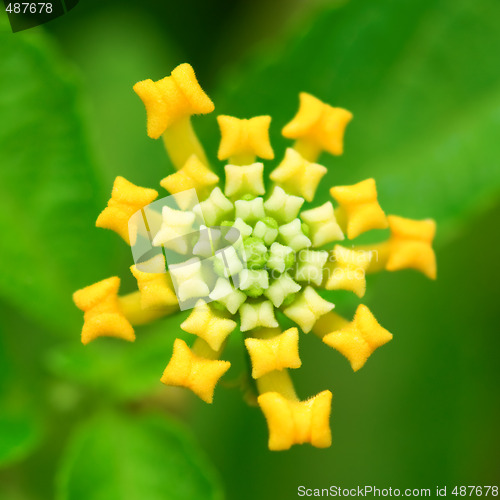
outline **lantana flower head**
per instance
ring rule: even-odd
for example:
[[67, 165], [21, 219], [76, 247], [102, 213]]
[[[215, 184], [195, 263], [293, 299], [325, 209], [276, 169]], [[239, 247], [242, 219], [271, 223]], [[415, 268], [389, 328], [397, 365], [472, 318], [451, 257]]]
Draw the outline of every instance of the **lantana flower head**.
[[[256, 401], [268, 422], [270, 450], [283, 450], [304, 442], [320, 448], [331, 445], [330, 417], [332, 393], [327, 389], [303, 401], [297, 396], [289, 372], [301, 368], [300, 347], [302, 335], [311, 333], [346, 357], [354, 371], [361, 369], [375, 350], [390, 341], [393, 335], [380, 325], [368, 307], [360, 303], [351, 321], [334, 312], [335, 304], [324, 298], [324, 290], [347, 290], [362, 298], [366, 291], [366, 273], [415, 268], [434, 280], [437, 265], [432, 247], [436, 224], [430, 219], [418, 221], [385, 214], [378, 201], [375, 179], [365, 179], [353, 185], [331, 187], [331, 199], [308, 207], [328, 169], [317, 161], [322, 152], [342, 155], [344, 132], [352, 116], [349, 111], [331, 106], [306, 93], [301, 93], [299, 111], [281, 132], [293, 142], [265, 181], [266, 165], [261, 161], [276, 157], [269, 140], [270, 116], [260, 116], [243, 119], [230, 116], [218, 116], [221, 138], [217, 159], [225, 161], [223, 181], [214, 172], [192, 126], [191, 115], [211, 113], [215, 107], [199, 84], [190, 65], [182, 64], [160, 81], [144, 80], [133, 86], [146, 107], [148, 136], [162, 139], [176, 171], [159, 182], [166, 195], [158, 200], [158, 191], [135, 185], [121, 177], [116, 178], [108, 205], [98, 217], [96, 226], [113, 230], [133, 248], [134, 264], [129, 268], [137, 282], [137, 292], [119, 295], [120, 279], [113, 276], [75, 292], [74, 303], [85, 313], [81, 340], [85, 344], [105, 335], [135, 341], [135, 327], [190, 308], [189, 315], [178, 327], [192, 336], [192, 343], [177, 338], [161, 379], [164, 384], [188, 388], [205, 402], [212, 403], [216, 386], [232, 365], [222, 357], [229, 336], [239, 329], [250, 361], [248, 376], [257, 392]], [[348, 242], [367, 231], [389, 228], [390, 238], [370, 246]]]

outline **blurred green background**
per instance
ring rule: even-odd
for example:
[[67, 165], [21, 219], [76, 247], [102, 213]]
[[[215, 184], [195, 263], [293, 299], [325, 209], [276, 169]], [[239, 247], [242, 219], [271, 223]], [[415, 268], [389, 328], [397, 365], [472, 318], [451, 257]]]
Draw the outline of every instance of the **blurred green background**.
[[[5, 15], [0, 17], [0, 412], [0, 500], [124, 500], [296, 498], [298, 485], [313, 487], [372, 485], [397, 488], [500, 484], [499, 312], [500, 178], [500, 1], [492, 0], [223, 1], [192, 0], [181, 2], [83, 0], [73, 11], [41, 28], [11, 34]], [[160, 386], [159, 377], [170, 356], [173, 339], [180, 334], [178, 317], [138, 329], [134, 346], [104, 339], [84, 348], [79, 342], [82, 317], [70, 300], [73, 290], [115, 274], [123, 278], [123, 291], [133, 290], [130, 251], [114, 233], [94, 228], [95, 218], [106, 202], [116, 174], [140, 185], [153, 187], [172, 170], [160, 143], [146, 138], [144, 107], [131, 88], [137, 80], [163, 78], [180, 62], [190, 62], [217, 108], [214, 114], [193, 121], [211, 157], [215, 158], [219, 136], [215, 113], [244, 117], [272, 114], [271, 136], [278, 162], [287, 144], [278, 132], [296, 111], [299, 91], [307, 91], [328, 102], [351, 110], [355, 117], [347, 131], [344, 157], [321, 159], [330, 171], [318, 190], [317, 201], [326, 201], [331, 184], [350, 184], [372, 176], [377, 180], [381, 204], [390, 213], [437, 220], [438, 281], [433, 282], [411, 271], [370, 276], [364, 302], [395, 338], [354, 375], [345, 359], [309, 335], [301, 340], [303, 367], [292, 374], [302, 398], [329, 387], [334, 393], [332, 420], [333, 446], [325, 451], [302, 446], [287, 452], [268, 452], [266, 422], [257, 409], [247, 407], [235, 385], [244, 361], [240, 340], [235, 334], [226, 356], [234, 365], [216, 392], [214, 405], [206, 405], [188, 393]], [[340, 292], [332, 297], [339, 311], [351, 316], [357, 301]], [[268, 173], [277, 162], [267, 162]]]

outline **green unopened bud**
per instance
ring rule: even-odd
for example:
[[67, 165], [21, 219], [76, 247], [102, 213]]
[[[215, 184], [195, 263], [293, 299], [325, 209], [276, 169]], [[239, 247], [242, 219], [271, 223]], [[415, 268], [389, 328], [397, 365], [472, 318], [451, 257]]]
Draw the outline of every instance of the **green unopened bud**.
[[245, 239], [244, 242], [244, 254], [248, 269], [260, 269], [265, 266], [267, 261], [268, 255], [267, 247], [261, 239], [252, 236]]
[[248, 296], [253, 297], [257, 297], [261, 295], [269, 286], [269, 279], [267, 271], [261, 270], [243, 269], [239, 276], [240, 279], [239, 288], [244, 291]]

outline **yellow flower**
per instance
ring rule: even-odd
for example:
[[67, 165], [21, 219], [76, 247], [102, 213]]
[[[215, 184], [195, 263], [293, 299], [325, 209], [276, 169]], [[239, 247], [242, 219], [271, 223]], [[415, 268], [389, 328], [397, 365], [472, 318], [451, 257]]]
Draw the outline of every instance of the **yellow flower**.
[[111, 277], [80, 290], [73, 294], [73, 299], [77, 307], [84, 312], [84, 324], [82, 330], [81, 338], [83, 344], [87, 344], [97, 338], [103, 336], [118, 337], [130, 341], [135, 341], [134, 329], [122, 312], [118, 299], [118, 292], [120, 285], [120, 279], [117, 277]]
[[[187, 387], [207, 403], [212, 403], [215, 386], [231, 365], [220, 358], [231, 335], [243, 338], [250, 364], [246, 381], [252, 376], [252, 384], [241, 383], [245, 393], [251, 388], [268, 424], [270, 450], [286, 450], [294, 444], [309, 443], [316, 447], [331, 446], [330, 411], [332, 394], [328, 389], [303, 402], [298, 398], [288, 370], [300, 368], [299, 336], [311, 331], [325, 343], [343, 354], [356, 372], [374, 351], [392, 339], [392, 334], [379, 325], [367, 307], [360, 304], [352, 322], [333, 311], [336, 290], [349, 290], [361, 297], [366, 293], [366, 272], [414, 268], [435, 279], [437, 262], [431, 246], [436, 227], [433, 220], [418, 221], [386, 215], [378, 203], [375, 179], [367, 179], [350, 186], [334, 186], [330, 191], [336, 203], [328, 202], [302, 210], [305, 201], [312, 202], [327, 169], [316, 161], [323, 150], [335, 155], [342, 154], [344, 131], [352, 116], [349, 111], [333, 107], [308, 94], [301, 93], [299, 113], [283, 129], [284, 136], [295, 140], [269, 178], [275, 184], [266, 190], [263, 174], [269, 166], [255, 160], [275, 158], [269, 139], [270, 116], [260, 116], [245, 120], [227, 116], [218, 116], [221, 136], [218, 158], [225, 161], [222, 180], [213, 171], [191, 124], [191, 115], [211, 112], [215, 108], [196, 80], [192, 67], [183, 63], [160, 81], [142, 80], [133, 87], [146, 106], [149, 137], [161, 138], [176, 171], [159, 182], [172, 196], [158, 201], [156, 190], [138, 187], [118, 176], [108, 206], [99, 216], [97, 226], [113, 229], [131, 244], [135, 263], [130, 269], [137, 281], [137, 291], [119, 297], [120, 279], [113, 277], [77, 291], [73, 301], [85, 313], [81, 340], [85, 344], [102, 335], [134, 340], [134, 325], [141, 325], [183, 310], [194, 308], [179, 328], [196, 337], [187, 343], [178, 338], [174, 341], [173, 353], [160, 380], [166, 385]], [[389, 227], [391, 235], [388, 240], [364, 246], [355, 246], [349, 241], [367, 231]], [[280, 324], [292, 321], [296, 325], [286, 329]]]
[[298, 112], [294, 118], [283, 128], [282, 132], [283, 136], [293, 139], [298, 139], [294, 149], [301, 151], [303, 155], [311, 161], [315, 161], [322, 150], [326, 151], [334, 155], [341, 155], [343, 152], [343, 141], [345, 129], [352, 118], [352, 114], [347, 110], [340, 108], [336, 108], [324, 103], [310, 94], [303, 92], [300, 95], [300, 107]]
[[355, 293], [360, 298], [364, 296], [366, 289], [366, 284], [365, 273], [370, 263], [371, 255], [369, 252], [358, 251], [347, 249], [337, 244], [332, 251], [333, 262], [328, 267], [329, 275], [324, 286], [328, 290], [349, 290]]
[[299, 368], [301, 364], [298, 351], [298, 328], [290, 328], [284, 332], [275, 336], [268, 338], [256, 338], [250, 337], [245, 340], [245, 344], [250, 356], [252, 365], [252, 377], [256, 379], [261, 377], [266, 374], [275, 370], [281, 370], [285, 368]]
[[341, 218], [345, 220], [345, 225], [347, 229], [347, 234], [349, 239], [355, 238], [364, 232], [373, 229], [382, 229], [388, 226], [387, 218], [377, 200], [377, 193], [374, 179], [368, 179], [351, 186], [339, 186], [331, 188], [330, 193], [340, 205], [340, 210]]
[[212, 112], [214, 108], [213, 103], [200, 87], [192, 67], [188, 64], [182, 64], [173, 70], [171, 75], [155, 82], [149, 79], [134, 84], [134, 90], [142, 100], [146, 108], [148, 120], [147, 127], [150, 138], [159, 138], [169, 126], [181, 119], [194, 114], [204, 114]]
[[153, 189], [143, 188], [133, 184], [122, 177], [118, 176], [115, 180], [113, 187], [112, 194], [107, 206], [98, 217], [96, 223], [96, 227], [114, 230], [129, 244], [133, 245], [135, 243], [137, 228], [133, 228], [131, 234], [129, 231], [129, 220], [134, 213], [142, 209], [156, 199], [158, 195], [157, 191]]
[[236, 327], [237, 323], [229, 318], [225, 318], [213, 311], [205, 301], [199, 300], [189, 317], [180, 325], [183, 330], [189, 333], [196, 335], [206, 341], [209, 346], [215, 351], [218, 351], [228, 336]]
[[218, 155], [219, 160], [225, 160], [231, 157], [231, 163], [242, 165], [247, 165], [255, 162], [255, 157], [259, 157], [265, 159], [274, 159], [274, 154], [269, 139], [269, 127], [271, 120], [271, 116], [259, 116], [248, 119], [240, 119], [230, 116], [221, 115], [217, 117], [221, 133], [221, 140]]
[[[200, 161], [196, 155], [191, 155], [182, 168], [175, 173], [168, 176], [160, 181], [160, 185], [169, 192], [174, 195], [179, 193], [183, 193], [191, 189], [195, 189], [200, 200], [207, 197], [210, 192], [212, 187], [216, 185], [219, 181], [219, 177], [208, 168], [205, 164]], [[175, 198], [182, 210], [192, 207], [193, 200], [190, 196], [180, 195]]]
[[436, 225], [434, 221], [430, 219], [419, 221], [390, 215], [388, 219], [391, 232], [391, 237], [389, 243], [389, 257], [385, 268], [390, 271], [395, 271], [407, 268], [413, 268], [422, 272], [431, 279], [436, 279], [436, 260], [434, 252], [431, 245], [435, 235]]
[[361, 304], [358, 307], [353, 321], [341, 329], [327, 334], [322, 338], [326, 344], [342, 353], [349, 361], [354, 371], [359, 370], [365, 363], [370, 355], [379, 347], [389, 342], [392, 338], [392, 334], [380, 326], [372, 314], [367, 307]]
[[318, 448], [325, 448], [331, 446], [331, 434], [329, 423], [332, 393], [326, 390], [306, 401], [301, 402], [289, 400], [278, 393], [268, 392], [259, 396], [258, 402], [267, 420], [269, 431], [269, 450], [287, 450], [294, 444], [309, 443]]
[[303, 197], [306, 201], [312, 201], [321, 178], [326, 174], [327, 170], [324, 166], [314, 163], [308, 161], [304, 158], [294, 149], [288, 148], [285, 153], [285, 157], [278, 167], [270, 174], [270, 179], [275, 182], [286, 191], [289, 193]]
[[184, 341], [180, 339], [176, 339], [174, 343], [174, 349], [172, 357], [161, 378], [161, 382], [167, 385], [180, 386], [188, 388], [191, 390], [204, 401], [208, 403], [212, 403], [214, 390], [218, 381], [222, 376], [230, 367], [230, 363], [225, 361], [206, 359], [197, 355], [192, 352]]
[[[149, 272], [138, 268], [136, 264], [129, 268], [136, 279], [141, 299], [141, 307], [144, 309], [157, 309], [169, 306], [176, 305], [178, 301], [168, 272], [162, 273]], [[159, 266], [165, 268], [165, 260], [163, 255], [159, 255], [153, 258], [159, 262]]]

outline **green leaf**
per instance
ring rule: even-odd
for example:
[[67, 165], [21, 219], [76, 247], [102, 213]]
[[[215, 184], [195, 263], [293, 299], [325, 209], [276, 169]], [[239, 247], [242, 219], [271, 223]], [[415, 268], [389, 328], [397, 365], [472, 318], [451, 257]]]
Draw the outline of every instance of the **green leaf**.
[[76, 432], [64, 457], [58, 480], [58, 500], [65, 500], [214, 500], [223, 498], [213, 470], [185, 429], [165, 416], [150, 415], [132, 418], [110, 414], [101, 414], [92, 419]]
[[351, 184], [372, 176], [377, 180], [380, 200], [388, 212], [416, 218], [434, 217], [439, 223], [438, 237], [449, 236], [473, 213], [492, 204], [500, 189], [500, 143], [496, 138], [500, 123], [500, 67], [497, 56], [500, 51], [500, 32], [494, 20], [500, 17], [500, 3], [495, 0], [411, 0], [404, 2], [396, 0], [356, 0], [340, 8], [326, 10], [309, 26], [288, 43], [248, 61], [237, 78], [226, 77], [228, 82], [214, 98], [218, 112], [243, 117], [261, 114], [272, 114], [271, 134], [278, 162], [282, 158], [283, 148], [291, 143], [280, 137], [280, 130], [296, 111], [298, 91], [306, 91], [335, 106], [345, 107], [354, 113], [354, 119], [347, 129], [345, 153], [340, 159], [325, 155], [319, 160], [330, 168], [321, 184], [316, 200], [328, 199], [328, 188], [334, 184]]
[[103, 232], [94, 227], [96, 217], [105, 202], [95, 172], [92, 158], [88, 150], [77, 85], [72, 69], [65, 64], [61, 57], [39, 29], [13, 35], [6, 26], [5, 17], [0, 17], [0, 24], [0, 126], [0, 146], [2, 166], [0, 170], [0, 232], [2, 239], [0, 258], [3, 263], [0, 279], [0, 297], [37, 319], [59, 331], [69, 331], [81, 321], [81, 316], [72, 303], [71, 294], [76, 289], [106, 277], [106, 265], [113, 250], [113, 244], [103, 246], [107, 239]]

